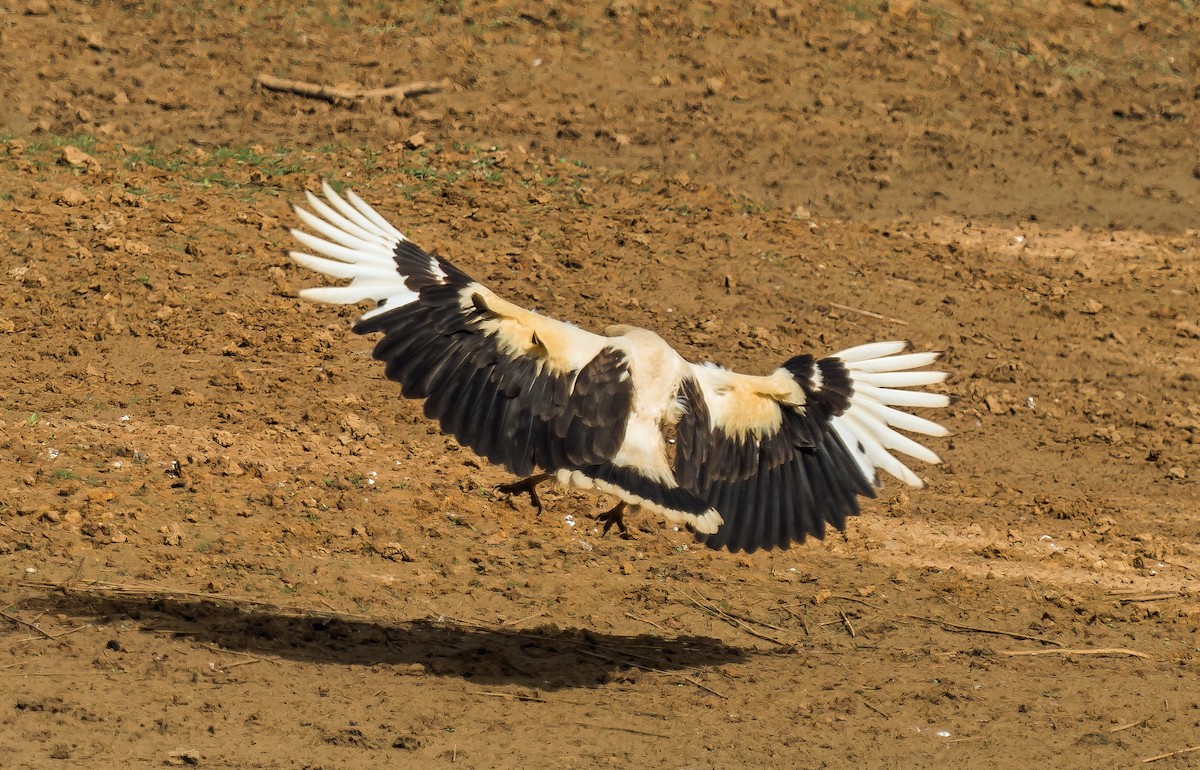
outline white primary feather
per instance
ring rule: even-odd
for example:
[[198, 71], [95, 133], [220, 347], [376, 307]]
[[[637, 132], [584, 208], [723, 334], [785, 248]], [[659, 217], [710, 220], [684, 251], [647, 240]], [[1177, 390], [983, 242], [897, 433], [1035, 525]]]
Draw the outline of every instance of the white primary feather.
[[850, 348], [834, 354], [838, 358], [847, 364], [896, 354], [902, 352], [908, 348], [908, 343], [903, 341], [887, 341], [865, 344]]
[[385, 255], [389, 255], [392, 244], [381, 237], [362, 238], [332, 224], [328, 221], [304, 209], [296, 207], [295, 212], [304, 224], [321, 236], [329, 240], [350, 248], [373, 253], [377, 252]]
[[853, 391], [847, 411], [832, 420], [832, 427], [850, 450], [860, 468], [869, 479], [876, 479], [876, 469], [883, 470], [914, 487], [920, 487], [924, 484], [915, 473], [888, 450], [893, 450], [932, 464], [942, 462], [936, 453], [896, 430], [931, 436], [946, 436], [950, 432], [941, 425], [893, 407], [944, 407], [950, 403], [949, 397], [942, 394], [896, 390], [900, 388], [935, 384], [945, 381], [948, 373], [936, 371], [908, 371], [935, 363], [941, 355], [937, 353], [905, 353], [909, 345], [904, 342], [881, 342], [858, 346], [835, 355], [844, 363], [851, 377]]
[[[419, 295], [406, 285], [407, 276], [399, 273], [395, 256], [397, 247], [408, 239], [358, 196], [348, 189], [344, 199], [327, 182], [322, 185], [325, 201], [308, 191], [306, 195], [311, 212], [297, 206], [295, 210], [303, 224], [317, 234], [294, 229], [290, 232], [304, 247], [321, 256], [295, 251], [289, 255], [298, 264], [334, 278], [352, 280], [348, 286], [316, 287], [301, 290], [300, 297], [333, 304], [351, 304], [370, 299], [380, 304], [359, 318], [364, 320], [417, 300]], [[445, 273], [431, 257], [428, 268], [435, 277], [445, 279]]]
[[365, 229], [344, 216], [337, 211], [310, 191], [305, 192], [307, 202], [319, 216], [337, 228], [350, 235], [366, 241], [374, 241], [383, 237], [383, 243], [391, 241], [375, 228]]
[[[409, 240], [404, 235], [358, 195], [348, 188], [345, 193], [349, 201], [381, 231], [385, 234], [392, 237], [398, 242], [403, 242]], [[326, 182], [325, 187], [331, 191]]]
[[854, 385], [854, 394], [872, 398], [880, 403], [892, 406], [936, 408], [948, 406], [950, 402], [950, 397], [944, 394], [919, 391], [909, 391], [884, 388], [868, 384], [856, 378]]
[[868, 372], [859, 371], [854, 373], [855, 384], [862, 383], [885, 388], [900, 388], [933, 385], [945, 381], [946, 373], [934, 371]]
[[[342, 214], [364, 230], [368, 232], [381, 230], [372, 220], [356, 207], [342, 198], [327, 181], [322, 183], [322, 190], [330, 204]], [[364, 201], [363, 206], [370, 209]]]
[[885, 356], [877, 358], [852, 362], [853, 368], [858, 371], [870, 373], [891, 372], [914, 369], [929, 365], [937, 361], [940, 356], [938, 352], [930, 353], [911, 353]]
[[367, 278], [388, 280], [396, 275], [395, 269], [384, 266], [379, 267], [358, 265], [314, 256], [298, 252], [292, 252], [291, 257], [297, 264], [335, 278]]

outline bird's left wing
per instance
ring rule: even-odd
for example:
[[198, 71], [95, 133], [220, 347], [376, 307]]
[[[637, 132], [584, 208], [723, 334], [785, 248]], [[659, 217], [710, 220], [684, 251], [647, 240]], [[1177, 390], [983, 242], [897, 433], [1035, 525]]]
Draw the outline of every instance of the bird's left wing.
[[676, 430], [675, 474], [678, 483], [712, 505], [725, 520], [718, 532], [701, 537], [708, 546], [732, 551], [783, 548], [810, 535], [822, 537], [827, 523], [842, 529], [846, 517], [858, 513], [857, 496], [875, 497], [877, 469], [886, 471], [912, 486], [923, 486], [918, 476], [892, 453], [892, 449], [930, 463], [941, 462], [936, 454], [895, 429], [933, 436], [948, 435], [942, 426], [895, 408], [947, 406], [947, 395], [906, 389], [944, 381], [946, 373], [918, 369], [937, 361], [937, 353], [906, 353], [907, 342], [865, 344], [819, 360], [807, 355], [792, 358], [773, 374], [765, 377], [748, 376], [710, 365], [692, 366], [692, 378], [685, 379], [680, 398], [685, 410]]
[[525, 309], [503, 299], [442, 258], [424, 252], [349, 189], [343, 198], [326, 183], [323, 187], [325, 201], [308, 192], [309, 211], [296, 206], [296, 214], [313, 233], [293, 229], [292, 234], [309, 252], [291, 252], [294, 262], [335, 278], [351, 279], [349, 285], [303, 289], [302, 297], [340, 305], [373, 299], [377, 306], [361, 316], [353, 326], [356, 333], [384, 332], [372, 355], [386, 364], [387, 377], [401, 385], [403, 396], [425, 399], [425, 414], [439, 421], [443, 430], [485, 457], [524, 477], [535, 469], [579, 468], [609, 461], [620, 447], [633, 396], [626, 353], [610, 345], [609, 339]]

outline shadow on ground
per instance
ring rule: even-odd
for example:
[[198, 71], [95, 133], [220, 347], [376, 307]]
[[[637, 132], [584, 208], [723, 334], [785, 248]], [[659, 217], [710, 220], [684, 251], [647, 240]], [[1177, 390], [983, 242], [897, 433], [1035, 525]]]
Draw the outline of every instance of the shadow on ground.
[[629, 669], [669, 672], [742, 661], [758, 651], [728, 645], [711, 637], [626, 636], [551, 625], [518, 630], [487, 627], [456, 619], [386, 621], [326, 612], [276, 607], [258, 602], [91, 587], [85, 590], [65, 589], [19, 602], [25, 608], [60, 613], [105, 624], [133, 621], [146, 633], [166, 633], [227, 649], [318, 664], [399, 666], [421, 664], [427, 673], [493, 685], [514, 684], [548, 690], [604, 684]]

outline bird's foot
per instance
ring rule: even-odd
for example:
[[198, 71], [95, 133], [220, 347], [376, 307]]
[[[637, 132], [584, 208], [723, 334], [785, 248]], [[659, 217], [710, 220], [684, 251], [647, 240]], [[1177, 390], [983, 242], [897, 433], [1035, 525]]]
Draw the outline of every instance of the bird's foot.
[[603, 525], [601, 535], [606, 535], [611, 528], [615, 525], [623, 538], [629, 539], [631, 536], [627, 527], [623, 520], [623, 514], [627, 504], [622, 501], [611, 509], [595, 516], [595, 520]]
[[536, 491], [537, 486], [550, 478], [550, 474], [538, 474], [515, 482], [496, 486], [494, 490], [510, 497], [515, 495], [528, 494], [530, 501], [539, 516], [543, 509], [543, 505]]

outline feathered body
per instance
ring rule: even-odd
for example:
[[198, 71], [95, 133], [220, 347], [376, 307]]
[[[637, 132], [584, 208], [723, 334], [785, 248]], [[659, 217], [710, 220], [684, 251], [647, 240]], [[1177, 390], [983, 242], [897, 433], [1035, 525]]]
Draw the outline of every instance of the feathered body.
[[893, 450], [930, 463], [940, 462], [936, 454], [895, 429], [937, 437], [948, 434], [943, 427], [895, 407], [946, 407], [948, 396], [910, 389], [942, 382], [946, 374], [922, 369], [938, 359], [937, 353], [909, 353], [905, 342], [884, 342], [859, 346], [825, 358], [797, 355], [768, 376], [743, 375], [714, 365], [692, 365], [654, 332], [627, 325], [610, 326], [599, 335], [520, 307], [500, 297], [445, 260], [421, 250], [351, 191], [344, 198], [325, 184], [325, 202], [309, 192], [310, 212], [297, 207], [297, 215], [316, 235], [293, 229], [297, 241], [316, 254], [292, 252], [295, 262], [335, 278], [352, 279], [346, 286], [303, 289], [301, 296], [330, 303], [376, 302], [353, 326], [358, 334], [383, 333], [373, 352], [406, 397], [424, 399], [425, 414], [478, 454], [522, 477], [540, 471], [567, 486], [593, 487], [691, 528], [708, 546], [735, 551], [785, 547], [810, 535], [823, 536], [827, 523], [842, 529], [846, 517], [858, 513], [857, 496], [874, 497], [879, 468], [916, 487], [923, 482], [893, 454]]

